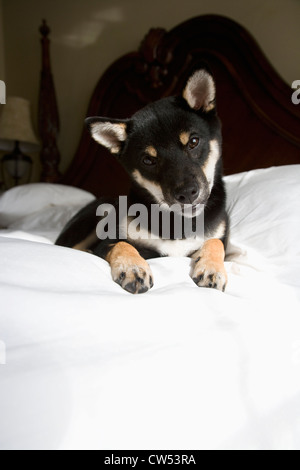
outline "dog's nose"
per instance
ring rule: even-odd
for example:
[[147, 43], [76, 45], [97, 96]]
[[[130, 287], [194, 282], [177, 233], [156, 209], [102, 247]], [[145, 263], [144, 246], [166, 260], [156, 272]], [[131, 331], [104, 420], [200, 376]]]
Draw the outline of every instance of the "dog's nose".
[[181, 204], [193, 204], [193, 203], [198, 197], [199, 193], [199, 189], [195, 183], [191, 185], [179, 188], [175, 193], [175, 199]]

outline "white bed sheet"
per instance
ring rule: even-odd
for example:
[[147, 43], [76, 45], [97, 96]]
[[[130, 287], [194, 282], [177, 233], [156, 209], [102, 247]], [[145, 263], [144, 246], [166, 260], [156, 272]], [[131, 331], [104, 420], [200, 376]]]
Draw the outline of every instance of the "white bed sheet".
[[235, 239], [239, 231], [234, 231], [226, 265], [229, 275], [228, 289], [225, 294], [214, 290], [197, 288], [189, 276], [191, 262], [186, 258], [163, 258], [149, 261], [156, 281], [153, 290], [145, 295], [131, 296], [111, 281], [110, 270], [106, 262], [91, 255], [51, 245], [31, 234], [31, 241], [22, 239], [24, 234], [5, 232], [0, 237], [0, 280], [1, 298], [0, 351], [6, 347], [6, 365], [0, 365], [0, 449], [7, 449], [240, 449], [300, 449], [300, 252], [296, 246], [294, 259], [284, 250], [273, 257], [256, 242]]

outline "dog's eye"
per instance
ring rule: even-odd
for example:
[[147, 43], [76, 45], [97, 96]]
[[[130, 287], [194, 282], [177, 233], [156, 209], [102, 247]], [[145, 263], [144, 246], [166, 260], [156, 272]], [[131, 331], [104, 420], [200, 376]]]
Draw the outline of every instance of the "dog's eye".
[[143, 158], [143, 161], [144, 165], [148, 166], [152, 166], [156, 165], [157, 161], [157, 159], [155, 158], [149, 157], [151, 156], [147, 156]]
[[196, 148], [199, 144], [200, 142], [200, 138], [198, 137], [192, 137], [189, 141], [188, 146], [190, 150], [192, 150]]

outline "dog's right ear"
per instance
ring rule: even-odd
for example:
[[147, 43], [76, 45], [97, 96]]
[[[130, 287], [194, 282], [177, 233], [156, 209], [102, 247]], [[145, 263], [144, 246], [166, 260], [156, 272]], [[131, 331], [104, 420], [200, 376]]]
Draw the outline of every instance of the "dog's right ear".
[[122, 145], [127, 139], [127, 132], [128, 120], [118, 120], [106, 118], [96, 117], [91, 117], [84, 120], [91, 134], [95, 141], [109, 149], [112, 154], [117, 154], [121, 151]]
[[205, 112], [209, 112], [215, 108], [216, 89], [214, 80], [210, 73], [203, 69], [202, 69], [195, 72], [190, 78], [184, 90], [183, 95], [189, 106], [193, 109], [197, 111], [201, 109]]

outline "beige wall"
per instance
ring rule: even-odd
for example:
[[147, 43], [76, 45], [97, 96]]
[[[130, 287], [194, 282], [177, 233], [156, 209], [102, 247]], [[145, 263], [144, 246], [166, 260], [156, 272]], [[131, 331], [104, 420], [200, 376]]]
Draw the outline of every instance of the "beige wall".
[[3, 24], [2, 5], [2, 0], [0, 0], [0, 80], [5, 80], [5, 68], [4, 49], [4, 43]]
[[6, 61], [6, 77], [9, 93], [22, 96], [31, 100], [35, 111], [37, 106], [40, 64], [40, 50], [38, 30], [42, 18], [45, 17], [52, 29], [52, 61], [61, 118], [61, 135], [59, 141], [60, 150], [63, 156], [62, 168], [64, 171], [72, 158], [78, 143], [89, 99], [98, 79], [108, 65], [121, 55], [137, 48], [142, 38], [150, 27], [164, 27], [168, 29], [191, 17], [209, 13], [222, 14], [234, 19], [246, 27], [254, 36], [272, 63], [284, 79], [289, 83], [300, 78], [299, 46], [300, 42], [300, 0], [294, 0], [142, 0], [2, 0], [3, 9]]
[[[4, 48], [4, 42], [3, 25], [2, 4], [2, 0], [0, 0], [0, 80], [6, 81], [5, 80], [5, 67]], [[1, 170], [0, 173], [0, 188], [1, 190], [2, 181]], [[0, 150], [0, 160], [4, 154], [5, 153]], [[0, 105], [0, 107], [2, 106], [4, 105]]]

